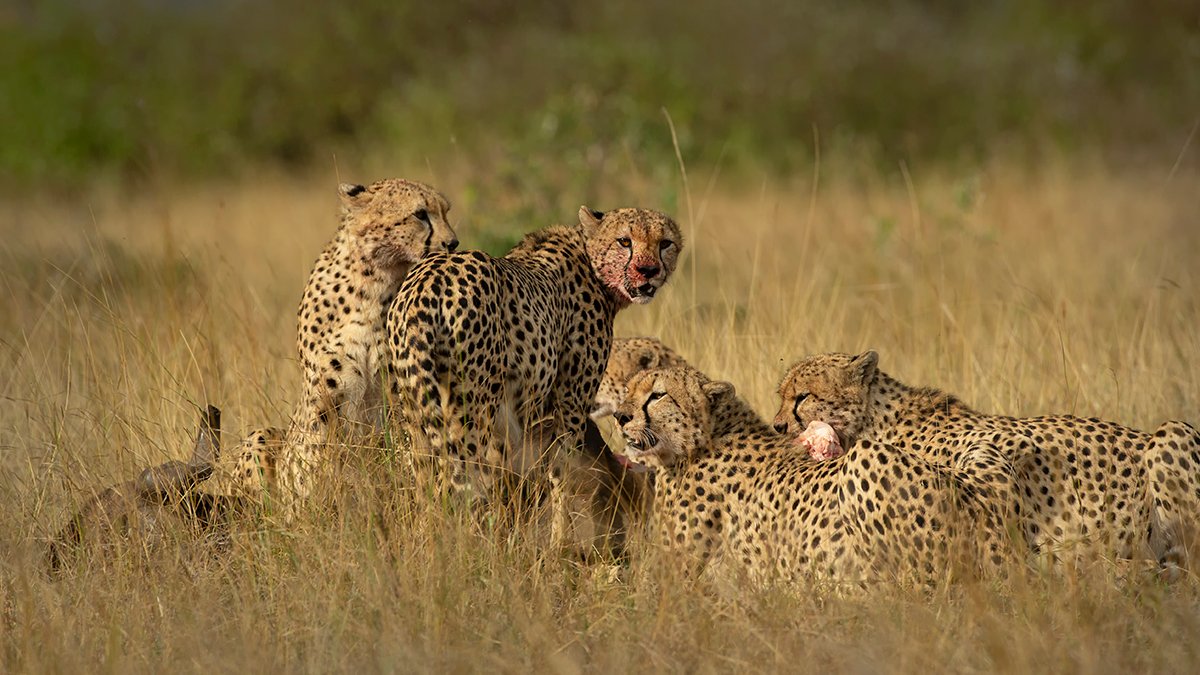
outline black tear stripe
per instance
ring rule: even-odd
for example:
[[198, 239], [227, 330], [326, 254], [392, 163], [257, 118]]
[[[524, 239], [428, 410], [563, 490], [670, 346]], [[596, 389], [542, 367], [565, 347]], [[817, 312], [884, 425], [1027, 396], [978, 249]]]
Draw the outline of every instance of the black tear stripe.
[[645, 425], [648, 429], [650, 425], [650, 414], [648, 410], [648, 405], [652, 402], [650, 397], [647, 398], [642, 407], [643, 414], [646, 421]]
[[798, 424], [803, 424], [803, 420], [798, 413], [798, 407], [802, 400], [798, 397], [794, 399], [793, 411], [793, 416]]
[[423, 250], [427, 253], [430, 252], [430, 248], [433, 232], [433, 228], [431, 223], [428, 224], [428, 229], [424, 244]]

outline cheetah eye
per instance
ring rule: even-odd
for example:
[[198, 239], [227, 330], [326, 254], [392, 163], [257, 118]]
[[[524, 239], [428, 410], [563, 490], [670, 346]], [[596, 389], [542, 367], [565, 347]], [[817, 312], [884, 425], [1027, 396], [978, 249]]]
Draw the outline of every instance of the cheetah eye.
[[798, 403], [802, 402], [810, 396], [810, 392], [805, 392], [798, 394], [796, 398], [796, 402]]
[[626, 237], [622, 237], [617, 239], [617, 243], [624, 248], [631, 248], [631, 242], [630, 238]]
[[662, 240], [660, 243], [660, 250], [665, 250], [670, 247], [674, 245], [674, 242], [670, 240]]
[[429, 218], [428, 213], [426, 209], [420, 209], [413, 214], [413, 217], [417, 218], [417, 219], [427, 223], [429, 222]]
[[648, 396], [647, 403], [651, 403], [660, 399], [665, 396], [665, 392], [653, 392]]

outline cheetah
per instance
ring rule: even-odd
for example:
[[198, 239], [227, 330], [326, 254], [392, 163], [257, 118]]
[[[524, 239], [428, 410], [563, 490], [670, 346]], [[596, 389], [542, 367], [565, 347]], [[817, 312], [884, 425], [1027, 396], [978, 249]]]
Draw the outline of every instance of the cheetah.
[[231, 491], [247, 497], [261, 497], [275, 492], [278, 485], [278, 469], [279, 461], [284, 451], [288, 429], [281, 427], [265, 427], [251, 430], [244, 435], [235, 454], [235, 462], [232, 475], [223, 476], [226, 491]]
[[860, 442], [835, 459], [817, 462], [794, 450], [789, 439], [766, 427], [729, 383], [709, 380], [693, 369], [675, 368], [640, 372], [629, 382], [628, 395], [616, 412], [630, 459], [655, 469], [656, 479], [653, 513], [659, 538], [667, 549], [678, 554], [698, 572], [724, 568], [760, 581], [818, 579], [857, 582], [880, 578], [943, 580], [961, 568], [964, 574], [984, 575], [1000, 569], [1013, 549], [1001, 519], [1011, 495], [1011, 468], [995, 448], [983, 447], [962, 455], [954, 467], [945, 469], [871, 441]]
[[[654, 337], [614, 338], [608, 363], [601, 382], [590, 417], [597, 423], [612, 416], [620, 402], [625, 399], [627, 383], [637, 374], [647, 370], [678, 367], [696, 370], [683, 356]], [[623, 510], [616, 515], [623, 522], [634, 523], [645, 520], [650, 508], [653, 491], [653, 474], [645, 466], [628, 460], [624, 454], [604, 446], [603, 453], [618, 486]], [[821, 448], [838, 447], [835, 441], [826, 440], [824, 444], [806, 443], [804, 437], [795, 444], [806, 450], [808, 455], [815, 458], [823, 458], [825, 454], [814, 450], [814, 446]], [[746, 423], [753, 422], [754, 432], [766, 435], [772, 434], [771, 427], [751, 411], [746, 411]]]
[[650, 369], [683, 366], [689, 366], [688, 362], [679, 354], [656, 338], [650, 337], [613, 338], [611, 351], [590, 415], [594, 421], [610, 417], [624, 398], [626, 384], [636, 373]]
[[[454, 251], [459, 243], [447, 219], [450, 203], [440, 192], [420, 182], [389, 178], [368, 185], [342, 184], [337, 188], [342, 208], [338, 230], [316, 261], [299, 305], [297, 347], [303, 372], [302, 393], [280, 452], [267, 454], [248, 437], [233, 471], [239, 480], [262, 476], [274, 469], [284, 498], [304, 498], [310, 485], [304, 476], [317, 464], [324, 445], [337, 426], [375, 427], [382, 422], [384, 364], [386, 355], [385, 328], [386, 311], [411, 267], [431, 251]], [[277, 466], [266, 466], [278, 458]]]
[[608, 476], [603, 486], [611, 496], [609, 512], [614, 532], [623, 537], [630, 528], [646, 520], [653, 492], [653, 477], [644, 466], [629, 461], [623, 453], [615, 452], [608, 446], [596, 425], [610, 418], [625, 396], [627, 382], [636, 374], [648, 369], [663, 367], [691, 367], [682, 356], [656, 338], [650, 337], [613, 338], [609, 357], [590, 415], [586, 447], [598, 449]]
[[1199, 513], [1200, 438], [1189, 424], [1169, 421], [1151, 435], [1107, 421], [1066, 416], [1019, 418], [977, 412], [943, 390], [907, 386], [878, 369], [878, 354], [870, 351], [857, 355], [833, 353], [808, 357], [790, 368], [778, 389], [782, 404], [773, 422], [778, 432], [794, 434], [809, 421], [821, 420], [831, 425], [846, 445], [862, 440], [894, 445], [899, 451], [945, 467], [982, 443], [1001, 449], [1016, 471], [1016, 509], [1029, 547], [1059, 561], [1071, 550], [1081, 553], [1090, 548], [1128, 560], [1149, 549], [1164, 572], [1173, 578], [1185, 562], [1186, 514]]
[[586, 453], [577, 452], [610, 350], [613, 321], [618, 311], [630, 305], [650, 303], [674, 270], [683, 245], [680, 228], [667, 214], [627, 207], [604, 213], [581, 206], [578, 226], [554, 226], [529, 234], [502, 259], [478, 251], [431, 254], [409, 274], [391, 308], [389, 318], [395, 389], [403, 426], [411, 440], [414, 469], [419, 479], [436, 479], [426, 485], [487, 503], [510, 477], [549, 477], [553, 523], [550, 542], [561, 545], [572, 526], [565, 498], [570, 472], [586, 470]]

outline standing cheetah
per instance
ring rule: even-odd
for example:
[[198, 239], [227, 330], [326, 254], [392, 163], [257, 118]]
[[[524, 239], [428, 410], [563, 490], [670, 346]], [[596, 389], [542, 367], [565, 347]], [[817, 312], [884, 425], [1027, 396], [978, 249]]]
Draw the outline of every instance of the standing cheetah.
[[1016, 469], [1017, 505], [1027, 541], [1035, 550], [1058, 554], [1082, 542], [1123, 558], [1135, 557], [1146, 545], [1164, 569], [1173, 575], [1185, 557], [1185, 515], [1195, 516], [1200, 499], [1200, 438], [1190, 425], [1169, 421], [1152, 436], [1111, 422], [1067, 416], [1016, 418], [976, 412], [953, 396], [938, 390], [906, 386], [878, 369], [878, 354], [870, 352], [855, 356], [833, 353], [810, 357], [791, 367], [780, 386], [781, 406], [773, 422], [778, 431], [794, 433], [814, 419], [831, 424], [847, 446], [861, 439], [894, 445], [897, 449], [943, 466], [952, 465], [978, 445], [988, 444], [1003, 450]]
[[968, 572], [1000, 568], [1011, 549], [1003, 519], [1011, 494], [1011, 467], [993, 448], [983, 447], [961, 456], [953, 468], [941, 469], [916, 457], [870, 441], [860, 442], [838, 458], [818, 463], [793, 449], [789, 439], [769, 431], [728, 383], [711, 381], [692, 369], [676, 368], [641, 372], [630, 381], [628, 396], [615, 413], [631, 459], [656, 469], [654, 514], [663, 543], [703, 569], [709, 565], [725, 565], [761, 580], [825, 577], [851, 581], [883, 576], [907, 578], [941, 579], [963, 562]]
[[564, 543], [567, 510], [562, 485], [568, 471], [579, 469], [583, 453], [577, 452], [610, 350], [613, 320], [620, 308], [650, 302], [675, 268], [683, 244], [680, 229], [672, 219], [659, 212], [628, 207], [603, 213], [582, 207], [578, 227], [554, 226], [530, 234], [502, 259], [478, 251], [433, 254], [414, 269], [402, 287], [390, 311], [391, 352], [397, 375], [396, 390], [412, 445], [418, 477], [428, 478], [435, 463], [450, 487], [486, 498], [499, 486], [501, 476], [529, 476], [535, 467], [550, 466], [554, 542]]
[[303, 392], [282, 445], [282, 456], [275, 467], [264, 454], [275, 450], [273, 429], [248, 435], [234, 474], [241, 480], [253, 480], [270, 468], [275, 468], [285, 500], [307, 496], [310, 487], [308, 475], [320, 458], [322, 447], [339, 425], [374, 425], [383, 401], [381, 383], [386, 352], [385, 327], [386, 310], [411, 267], [431, 251], [453, 251], [459, 243], [445, 216], [451, 206], [443, 195], [426, 184], [390, 178], [367, 185], [340, 184], [341, 222], [334, 238], [321, 253], [310, 276], [298, 312], [298, 350], [303, 371]]

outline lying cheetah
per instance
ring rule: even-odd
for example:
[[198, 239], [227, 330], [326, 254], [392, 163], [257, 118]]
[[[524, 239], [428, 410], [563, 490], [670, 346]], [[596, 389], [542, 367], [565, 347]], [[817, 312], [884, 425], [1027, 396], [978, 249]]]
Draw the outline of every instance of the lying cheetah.
[[635, 524], [645, 521], [650, 508], [653, 491], [652, 475], [644, 466], [629, 461], [623, 453], [613, 451], [607, 444], [594, 424], [609, 419], [625, 396], [627, 382], [635, 375], [647, 369], [672, 366], [690, 367], [684, 358], [656, 338], [648, 337], [613, 338], [611, 352], [590, 415], [594, 423], [589, 423], [589, 434], [595, 434], [590, 446], [602, 445], [601, 455], [610, 478], [607, 482], [614, 497], [608, 510], [614, 531], [622, 536]]
[[650, 337], [630, 337], [613, 339], [611, 351], [590, 415], [594, 420], [610, 417], [624, 399], [628, 381], [637, 373], [645, 370], [689, 365], [683, 357], [656, 338]]
[[[562, 486], [569, 470], [583, 470], [584, 454], [577, 452], [609, 353], [615, 313], [629, 304], [648, 304], [675, 269], [682, 244], [680, 229], [666, 214], [628, 207], [603, 213], [582, 207], [577, 227], [555, 226], [530, 234], [502, 259], [477, 251], [433, 254], [415, 268], [404, 283], [390, 311], [391, 351], [396, 374], [396, 391], [412, 446], [418, 478], [439, 476], [443, 485], [488, 499], [506, 476], [530, 476], [535, 467], [550, 467], [554, 543], [565, 543], [568, 511]], [[430, 472], [439, 462], [443, 471]]]
[[[459, 243], [445, 216], [451, 206], [443, 195], [426, 184], [398, 179], [385, 179], [366, 186], [342, 183], [338, 189], [341, 205], [341, 221], [336, 234], [319, 256], [311, 273], [299, 307], [297, 345], [303, 372], [303, 392], [291, 422], [278, 470], [285, 499], [306, 497], [310, 488], [307, 473], [318, 460], [325, 442], [339, 424], [375, 426], [383, 400], [382, 369], [386, 354], [385, 327], [386, 310], [410, 268], [430, 251], [453, 251]], [[260, 463], [264, 455], [246, 444], [235, 469], [236, 477], [257, 476], [268, 467]]]
[[1173, 573], [1185, 558], [1183, 514], [1199, 514], [1200, 438], [1191, 426], [1178, 422], [1165, 423], [1153, 436], [1107, 421], [1066, 416], [1019, 418], [978, 413], [953, 396], [935, 389], [908, 387], [879, 370], [875, 351], [855, 356], [835, 353], [810, 357], [791, 367], [780, 386], [781, 407], [773, 422], [778, 431], [795, 433], [811, 420], [822, 420], [833, 426], [847, 446], [861, 439], [894, 445], [899, 451], [945, 466], [957, 463], [963, 454], [984, 443], [999, 448], [1015, 466], [1018, 502], [1014, 505], [1021, 517], [1027, 542], [1035, 550], [1059, 554], [1068, 546], [1086, 543], [1123, 558], [1132, 558], [1146, 545], [1166, 571]]
[[961, 562], [972, 572], [999, 569], [1011, 549], [1002, 518], [1011, 495], [1011, 467], [993, 448], [983, 446], [961, 456], [953, 469], [941, 469], [918, 458], [869, 441], [861, 442], [836, 459], [817, 463], [793, 449], [788, 439], [768, 430], [728, 383], [711, 381], [692, 369], [675, 368], [642, 372], [631, 379], [628, 396], [616, 412], [631, 459], [656, 469], [654, 514], [663, 543], [700, 566], [719, 565], [743, 572], [758, 580], [820, 578], [856, 581], [883, 576], [901, 578], [943, 578]]
[[[614, 338], [608, 363], [602, 379], [591, 416], [597, 422], [612, 415], [626, 394], [628, 382], [637, 374], [652, 369], [675, 367], [694, 369], [682, 356], [656, 338], [648, 337]], [[606, 447], [602, 450], [619, 489], [622, 510], [616, 514], [621, 523], [642, 520], [648, 512], [653, 492], [653, 475], [645, 466], [629, 461], [622, 452], [614, 452]], [[753, 421], [755, 433], [772, 434], [770, 427], [751, 411], [746, 410], [747, 422]], [[795, 445], [803, 446], [804, 453], [815, 458], [825, 457], [801, 436]], [[837, 441], [819, 446], [824, 451]]]

